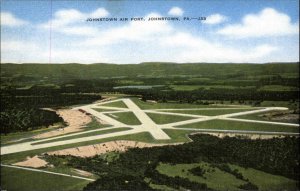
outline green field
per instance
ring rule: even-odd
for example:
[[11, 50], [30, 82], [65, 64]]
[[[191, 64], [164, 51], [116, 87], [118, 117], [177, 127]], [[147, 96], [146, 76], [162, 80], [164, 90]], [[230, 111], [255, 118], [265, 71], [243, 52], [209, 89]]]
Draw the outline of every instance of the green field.
[[[209, 164], [202, 162], [204, 163], [184, 164], [179, 164], [173, 165], [161, 163], [157, 166], [157, 170], [162, 174], [164, 174], [173, 177], [177, 176], [185, 178], [187, 178], [191, 181], [202, 183], [206, 183], [208, 187], [209, 188], [217, 190], [238, 190], [237, 187], [242, 184], [243, 184], [243, 181], [235, 178], [233, 175], [226, 173], [216, 168], [213, 168], [208, 165]], [[214, 169], [214, 172], [205, 173], [205, 178], [197, 176], [195, 176], [192, 174], [188, 172], [188, 170], [198, 166], [200, 166], [206, 170], [212, 171], [212, 169]]]
[[188, 114], [198, 115], [213, 116], [228, 114], [233, 113], [242, 112], [247, 111], [256, 110], [255, 108], [239, 109], [224, 109], [220, 108], [219, 110], [173, 110], [171, 111], [165, 110], [165, 112], [179, 113]]
[[129, 135], [119, 136], [108, 138], [97, 140], [89, 141], [78, 143], [64, 145], [52, 147], [41, 149], [34, 150], [17, 153], [10, 154], [6, 155], [1, 155], [1, 162], [5, 164], [10, 164], [18, 162], [25, 160], [27, 156], [31, 156], [32, 157], [36, 155], [38, 155], [45, 152], [61, 150], [64, 149], [77, 147], [90, 145], [102, 143], [111, 141], [120, 140], [124, 140], [141, 141], [150, 142], [155, 141], [151, 135], [151, 134], [147, 132], [142, 132], [144, 133], [140, 133]]
[[[297, 118], [292, 119], [288, 119], [284, 120], [282, 119], [280, 120], [275, 118], [275, 120], [271, 114], [275, 112], [263, 112], [265, 113], [260, 113], [244, 115], [235, 117], [233, 118], [244, 119], [254, 120], [267, 121], [279, 122], [292, 123], [296, 123], [294, 124], [298, 123], [299, 125], [299, 120], [295, 119]], [[282, 114], [283, 116], [288, 114]], [[276, 113], [275, 116], [276, 118]], [[293, 114], [296, 115], [298, 114]]]
[[157, 140], [152, 137], [150, 133], [146, 132], [138, 133], [129, 135], [119, 136], [108, 138], [97, 140], [71, 144], [64, 145], [47, 148], [28, 151], [17, 153], [12, 154], [4, 155], [1, 156], [1, 161], [5, 164], [10, 164], [25, 160], [27, 156], [31, 156], [32, 157], [41, 153], [52, 151], [60, 150], [68, 148], [71, 148], [83, 146], [97, 144], [111, 141], [120, 140], [127, 140], [144, 142], [149, 143], [174, 143], [187, 142], [191, 140], [186, 135], [190, 133], [195, 131], [185, 130], [177, 130], [165, 129], [164, 131], [172, 138], [168, 140]]
[[117, 102], [113, 102], [99, 105], [100, 106], [112, 107], [123, 108], [127, 108], [126, 104], [122, 101], [115, 101]]
[[63, 125], [61, 123], [59, 126], [46, 128], [46, 127], [39, 129], [31, 131], [23, 132], [10, 133], [6, 135], [1, 134], [1, 145], [5, 145], [13, 143], [17, 141], [18, 141], [18, 143], [26, 141], [32, 140], [31, 136], [32, 137], [39, 134], [48, 132], [59, 128], [59, 127]]
[[[191, 181], [207, 184], [208, 188], [216, 190], [241, 190], [237, 187], [246, 183], [246, 181], [237, 178], [233, 175], [227, 172], [225, 172], [214, 166], [208, 163], [204, 162], [199, 163], [185, 164], [179, 164], [173, 165], [169, 164], [161, 163], [157, 166], [157, 170], [161, 173], [173, 177], [177, 176], [187, 178]], [[281, 176], [277, 176], [257, 170], [250, 168], [246, 169], [235, 165], [230, 165], [231, 170], [236, 169], [247, 179], [252, 183], [258, 186], [260, 190], [295, 190], [297, 187], [295, 181]], [[188, 170], [197, 167], [205, 170], [204, 176], [195, 176]]]
[[170, 86], [173, 90], [186, 91], [191, 91], [196, 90], [202, 87], [201, 85], [172, 85]]
[[[109, 109], [97, 108], [91, 108], [94, 110], [98, 112], [105, 112], [116, 111], [114, 110]], [[117, 108], [116, 109], [117, 111]]]
[[267, 86], [262, 86], [262, 87], [257, 90], [259, 91], [299, 91], [299, 88], [291, 86], [275, 85], [265, 85]]
[[[57, 124], [60, 126], [54, 127], [44, 128], [32, 131], [23, 132], [11, 133], [7, 134], [9, 135], [1, 135], [1, 145], [8, 145], [12, 144], [25, 142], [34, 140], [36, 140], [32, 138], [33, 136], [51, 131], [52, 131], [59, 128], [63, 124]], [[82, 131], [86, 131], [91, 130], [108, 127], [111, 125], [105, 125], [98, 122], [97, 121], [95, 118], [92, 118], [92, 121], [82, 128]], [[76, 133], [78, 132], [74, 132], [72, 133], [67, 133], [63, 135], [71, 134]]]
[[167, 191], [174, 191], [174, 189], [170, 187], [163, 185], [154, 184], [150, 182], [152, 180], [150, 179], [147, 180], [146, 178], [145, 182], [149, 182], [149, 186], [154, 189], [158, 190]]
[[183, 121], [191, 119], [195, 119], [191, 117], [182, 116], [170, 115], [159, 114], [153, 113], [147, 113], [148, 116], [157, 124], [165, 124], [172, 123], [176, 122]]
[[[86, 178], [95, 179], [99, 178], [99, 176], [95, 174], [91, 173], [91, 175], [87, 175], [85, 176], [79, 173], [75, 170], [78, 170], [78, 168], [75, 168], [68, 166], [65, 165], [65, 160], [61, 159], [60, 158], [59, 162], [53, 164], [55, 168], [51, 167], [52, 166], [47, 166], [40, 169], [43, 170], [58, 173], [67, 174], [69, 175], [82, 177]], [[50, 164], [51, 163], [48, 159], [47, 156], [39, 156], [40, 158], [45, 160], [46, 161]]]
[[297, 185], [296, 181], [287, 178], [282, 176], [278, 176], [267, 173], [251, 168], [245, 168], [234, 165], [229, 165], [233, 170], [236, 169], [241, 173], [242, 173], [245, 178], [249, 179], [249, 181], [254, 183], [254, 184], [258, 186], [259, 190], [297, 190]]
[[233, 130], [258, 131], [279, 132], [289, 132], [298, 133], [300, 128], [296, 127], [286, 126], [282, 125], [268, 124], [264, 124], [245, 122], [232, 121], [224, 120], [209, 120], [211, 121], [207, 121], [196, 123], [179, 126], [177, 127], [184, 128], [189, 128], [208, 129], [212, 129], [229, 130]]
[[[82, 132], [98, 129], [109, 127], [111, 126], [107, 124], [102, 124], [97, 121], [94, 117], [92, 117], [92, 121], [82, 128], [82, 131], [78, 131], [81, 132]], [[68, 133], [64, 134], [51, 137], [51, 138], [55, 137], [59, 138], [61, 136], [65, 135], [69, 135], [77, 133], [79, 132], [71, 132], [72, 133]], [[34, 140], [39, 140], [48, 139], [46, 138], [40, 138], [36, 139], [31, 139]]]
[[293, 102], [285, 101], [264, 101], [260, 103], [260, 106], [263, 107], [275, 107], [273, 106], [280, 107], [286, 107], [293, 110], [296, 109], [300, 108], [299, 107], [299, 101], [296, 101], [292, 103]]
[[255, 120], [266, 121], [273, 121], [269, 118], [265, 117], [265, 115], [272, 113], [269, 111], [268, 112], [264, 112], [251, 114], [243, 115], [234, 117], [234, 118], [243, 119]]
[[188, 137], [188, 133], [189, 134], [193, 132], [197, 132], [196, 131], [184, 130], [179, 130], [167, 129], [162, 130], [169, 135], [171, 139], [169, 140], [160, 141], [160, 142], [165, 143], [179, 143], [188, 142], [192, 140]]
[[140, 125], [141, 123], [134, 114], [133, 112], [119, 112], [121, 113], [106, 114], [104, 115], [108, 115], [107, 116], [115, 119], [125, 124], [130, 125]]
[[174, 90], [179, 91], [191, 91], [199, 89], [204, 89], [208, 90], [213, 89], [226, 89], [230, 90], [243, 89], [253, 89], [256, 87], [254, 86], [244, 86], [242, 87], [238, 86], [222, 85], [173, 85], [169, 86]]
[[94, 117], [92, 117], [92, 121], [86, 125], [87, 126], [83, 129], [86, 130], [92, 130], [102, 128], [108, 127], [111, 125], [103, 124], [99, 123]]
[[5, 167], [1, 167], [1, 190], [14, 191], [21, 191], [19, 190], [26, 191], [54, 191], [52, 190], [61, 191], [78, 191], [83, 189], [90, 181], [77, 179], [74, 178], [61, 176], [39, 172], [27, 171], [29, 170], [16, 169]]

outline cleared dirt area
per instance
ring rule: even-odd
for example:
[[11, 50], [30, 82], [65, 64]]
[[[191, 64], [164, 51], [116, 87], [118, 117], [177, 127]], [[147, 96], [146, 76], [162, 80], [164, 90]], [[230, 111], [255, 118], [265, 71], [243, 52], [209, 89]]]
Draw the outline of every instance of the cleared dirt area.
[[57, 151], [49, 152], [46, 154], [53, 155], [69, 155], [81, 157], [91, 157], [96, 155], [114, 151], [124, 152], [126, 151], [130, 148], [142, 148], [160, 146], [164, 146], [168, 144], [153, 144], [140, 142], [132, 141], [128, 141], [122, 140], [120, 141], [112, 141], [104, 143], [86, 146], [61, 150]]
[[271, 139], [276, 137], [277, 138], [282, 138], [286, 136], [280, 135], [270, 135], [254, 134], [245, 134], [229, 133], [209, 133], [207, 132], [203, 133], [197, 132], [195, 133], [191, 133], [194, 134], [208, 134], [214, 136], [216, 136], [220, 138], [223, 138], [227, 136], [230, 137], [239, 137], [247, 139], [255, 140], [256, 139]]
[[262, 117], [270, 119], [276, 121], [291, 123], [299, 124], [299, 114], [295, 114], [290, 112], [272, 112], [272, 113], [264, 115], [262, 115]]
[[14, 165], [27, 167], [31, 167], [35, 168], [44, 167], [48, 164], [45, 160], [41, 159], [36, 155], [37, 156], [35, 156], [31, 158], [32, 157], [26, 157], [28, 158], [24, 161], [16, 163]]
[[32, 138], [47, 138], [59, 135], [67, 134], [68, 133], [81, 131], [83, 130], [82, 127], [92, 121], [91, 117], [77, 110], [66, 109], [62, 109], [56, 111], [59, 116], [62, 117], [67, 124], [68, 126], [63, 128], [48, 132], [37, 135]]
[[100, 124], [105, 125], [109, 125], [111, 124], [107, 122], [98, 118], [95, 118]]

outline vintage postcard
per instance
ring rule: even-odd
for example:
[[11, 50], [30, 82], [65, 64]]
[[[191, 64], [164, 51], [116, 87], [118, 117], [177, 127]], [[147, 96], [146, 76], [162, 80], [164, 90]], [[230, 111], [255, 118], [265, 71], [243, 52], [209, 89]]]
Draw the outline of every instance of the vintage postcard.
[[160, 190], [226, 191], [231, 190], [281, 190], [294, 191], [299, 190], [299, 0], [165, 0], [1, 0], [1, 116], [1, 191], [33, 191]]

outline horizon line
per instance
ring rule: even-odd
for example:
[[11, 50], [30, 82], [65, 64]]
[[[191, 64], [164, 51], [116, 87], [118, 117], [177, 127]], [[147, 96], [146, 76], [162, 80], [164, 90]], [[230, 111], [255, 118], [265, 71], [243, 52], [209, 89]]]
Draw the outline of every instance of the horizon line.
[[50, 64], [57, 65], [61, 65], [65, 64], [65, 65], [69, 64], [88, 65], [104, 64], [115, 65], [131, 65], [150, 64], [255, 64], [259, 65], [264, 64], [299, 64], [299, 61], [291, 61], [283, 62], [285, 61], [275, 62], [265, 62], [261, 63], [257, 62], [167, 62], [155, 61], [151, 61], [149, 62], [130, 63], [107, 63], [103, 62], [95, 63], [78, 63], [74, 62], [56, 63], [48, 63], [44, 62], [40, 63], [36, 62], [29, 63], [31, 62], [21, 63], [16, 63], [10, 62], [0, 63], [1, 64], [11, 64], [18, 65], [37, 64], [41, 64], [41, 65], [45, 64], [49, 65]]

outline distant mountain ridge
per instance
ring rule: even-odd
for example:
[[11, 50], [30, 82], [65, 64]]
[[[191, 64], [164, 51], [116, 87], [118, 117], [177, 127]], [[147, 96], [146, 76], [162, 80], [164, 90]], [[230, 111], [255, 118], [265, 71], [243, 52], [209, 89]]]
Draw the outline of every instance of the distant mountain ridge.
[[175, 76], [182, 75], [205, 76], [243, 76], [272, 75], [288, 75], [299, 76], [299, 62], [295, 63], [279, 63], [257, 64], [224, 64], [204, 63], [194, 64], [188, 63], [182, 64], [168, 63], [146, 62], [148, 63], [134, 64], [108, 64], [102, 63], [85, 65], [87, 64], [74, 64], [76, 63], [68, 64], [1, 64], [1, 77], [19, 75], [35, 77], [46, 77], [61, 78], [59, 77], [74, 79], [95, 79], [105, 77], [117, 77], [121, 76], [132, 77], [144, 76], [149, 77], [154, 77]]
[[[217, 63], [199, 62], [163, 62], [142, 62], [138, 63], [92, 63], [86, 64], [80, 63], [49, 63], [51, 64], [55, 64], [53, 65], [60, 64], [71, 64], [88, 65], [98, 64], [115, 65], [143, 65], [160, 64], [261, 64], [259, 65], [264, 64], [299, 64], [299, 62], [275, 62], [257, 63], [232, 63], [228, 62], [224, 63]], [[24, 64], [45, 64], [43, 65], [50, 64], [48, 63], [0, 63], [3, 64], [19, 64], [17, 65]]]

